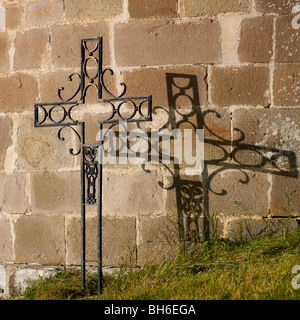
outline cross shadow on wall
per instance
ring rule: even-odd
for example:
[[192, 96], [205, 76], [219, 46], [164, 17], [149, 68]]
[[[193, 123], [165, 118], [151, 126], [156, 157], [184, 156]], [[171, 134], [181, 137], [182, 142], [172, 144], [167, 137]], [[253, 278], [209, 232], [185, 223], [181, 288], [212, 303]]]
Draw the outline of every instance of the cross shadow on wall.
[[[208, 239], [214, 234], [218, 233], [218, 222], [215, 218], [215, 209], [210, 207], [210, 196], [222, 205], [226, 200], [226, 196], [230, 191], [223, 189], [213, 180], [217, 177], [222, 178], [222, 174], [227, 171], [236, 171], [235, 180], [230, 184], [236, 184], [236, 188], [249, 184], [254, 173], [278, 175], [297, 178], [296, 156], [294, 152], [261, 145], [245, 143], [246, 135], [240, 128], [233, 128], [231, 114], [227, 109], [227, 119], [221, 108], [216, 109], [205, 107], [201, 111], [197, 78], [195, 75], [171, 73], [167, 73], [166, 78], [168, 101], [168, 108], [153, 106], [153, 121], [159, 113], [164, 113], [164, 123], [160, 125], [160, 130], [166, 129], [170, 130], [179, 128], [204, 129], [204, 152], [205, 156], [204, 169], [202, 175], [187, 176], [180, 164], [176, 164], [175, 158], [171, 155], [170, 164], [161, 163], [171, 175], [168, 183], [159, 182], [160, 186], [166, 190], [173, 191], [176, 203], [179, 236], [181, 241], [190, 242]], [[229, 125], [227, 132], [222, 131], [218, 125], [226, 120]], [[165, 156], [161, 146], [157, 145], [161, 160]]]

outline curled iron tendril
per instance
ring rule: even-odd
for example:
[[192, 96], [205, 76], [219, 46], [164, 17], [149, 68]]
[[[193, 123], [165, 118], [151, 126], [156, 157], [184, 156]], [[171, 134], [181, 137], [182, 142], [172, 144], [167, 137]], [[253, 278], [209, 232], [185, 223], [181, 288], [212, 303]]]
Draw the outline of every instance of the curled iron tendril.
[[[79, 134], [73, 127], [69, 126], [63, 126], [63, 127], [59, 129], [58, 134], [58, 138], [60, 141], [64, 141], [65, 139], [66, 138], [62, 137], [62, 133], [61, 135], [63, 129], [67, 128], [71, 129], [72, 132], [74, 132], [79, 142], [79, 145], [81, 145], [81, 138]], [[73, 148], [70, 148], [69, 150], [70, 154], [74, 156], [79, 155], [81, 150], [80, 149], [76, 152], [75, 153]]]
[[104, 79], [104, 75], [108, 70], [110, 74], [110, 75], [114, 75], [114, 73], [112, 69], [108, 68], [103, 70], [100, 76], [100, 81], [103, 88], [108, 95], [113, 98], [119, 98], [123, 97], [126, 92], [126, 84], [122, 82], [120, 82], [120, 86], [124, 87], [123, 88], [123, 90], [121, 94], [117, 96], [112, 94], [107, 88], [104, 83], [103, 77]]
[[67, 102], [72, 100], [79, 92], [81, 87], [81, 76], [77, 73], [73, 73], [68, 77], [69, 81], [73, 81], [73, 77], [76, 76], [79, 78], [79, 84], [77, 89], [73, 95], [69, 98], [67, 99], [62, 98], [61, 93], [65, 88], [63, 87], [59, 88], [58, 91], [58, 96], [63, 102]]

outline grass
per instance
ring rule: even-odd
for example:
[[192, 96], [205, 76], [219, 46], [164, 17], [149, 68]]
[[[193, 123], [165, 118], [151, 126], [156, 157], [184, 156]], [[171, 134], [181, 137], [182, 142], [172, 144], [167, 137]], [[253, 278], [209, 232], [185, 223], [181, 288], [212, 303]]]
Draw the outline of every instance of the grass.
[[[198, 249], [178, 256], [174, 259], [166, 259], [155, 265], [149, 265], [137, 271], [127, 271], [124, 267], [114, 276], [106, 275], [103, 293], [100, 297], [96, 295], [97, 283], [95, 275], [89, 274], [87, 278], [87, 288], [86, 299], [112, 300], [215, 300], [275, 300], [287, 300], [300, 299], [300, 290], [294, 290], [291, 284], [293, 277], [297, 274], [292, 274], [292, 268], [296, 265], [300, 265], [300, 232], [290, 234], [285, 234], [281, 236], [271, 235], [257, 238], [250, 241], [241, 241], [235, 242], [216, 238], [211, 241], [201, 243]], [[80, 299], [80, 272], [73, 270], [63, 269], [56, 275], [44, 280], [40, 279], [27, 288], [21, 298], [27, 300], [57, 300]]]

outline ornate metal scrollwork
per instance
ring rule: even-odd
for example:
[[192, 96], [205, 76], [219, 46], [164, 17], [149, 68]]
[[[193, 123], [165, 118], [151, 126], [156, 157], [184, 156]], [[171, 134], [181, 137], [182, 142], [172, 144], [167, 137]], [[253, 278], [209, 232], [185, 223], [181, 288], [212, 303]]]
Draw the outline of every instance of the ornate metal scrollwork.
[[120, 95], [117, 96], [112, 94], [107, 88], [105, 84], [104, 83], [104, 74], [108, 71], [109, 71], [111, 76], [115, 74], [114, 73], [112, 69], [108, 68], [107, 68], [103, 70], [100, 75], [100, 81], [102, 86], [105, 91], [111, 98], [118, 99], [124, 96], [127, 88], [125, 83], [121, 82], [120, 85], [121, 87], [122, 85], [123, 89]]
[[[72, 112], [74, 107], [78, 106], [78, 104], [68, 103], [45, 103], [43, 104], [35, 104], [34, 108], [35, 114], [34, 123], [35, 127], [54, 126], [61, 126], [74, 125], [78, 124], [78, 121], [73, 119]], [[58, 116], [58, 120], [54, 118], [53, 111]]]
[[[107, 123], [106, 132], [121, 121], [133, 121], [137, 122], [146, 121], [151, 121], [151, 111], [152, 103], [151, 96], [123, 98], [126, 92], [126, 85], [121, 81], [120, 86], [122, 87], [121, 94], [115, 95], [111, 93], [104, 81], [104, 77], [108, 72], [111, 76], [115, 73], [109, 68], [102, 70], [102, 38], [81, 39], [81, 73], [71, 73], [68, 79], [71, 83], [77, 77], [78, 85], [68, 99], [63, 96], [64, 87], [60, 87], [57, 92], [60, 102], [40, 103], [36, 103], [34, 107], [34, 127], [60, 127], [57, 134], [60, 141], [64, 141], [63, 133], [65, 129], [70, 129], [76, 136], [79, 146], [77, 150], [73, 148], [69, 149], [70, 154], [74, 156], [81, 154], [81, 195], [82, 251], [81, 261], [82, 279], [82, 288], [84, 291], [85, 285], [85, 204], [97, 204], [98, 238], [97, 248], [98, 246], [98, 293], [101, 293], [102, 283], [102, 261], [101, 252], [102, 244], [101, 227], [102, 205], [102, 164], [99, 158], [103, 156], [102, 152], [108, 152], [102, 148], [106, 134], [103, 134], [97, 144], [85, 144], [85, 123], [75, 120], [72, 113], [75, 107], [84, 104], [88, 89], [92, 87], [97, 91], [97, 102], [111, 105], [111, 113], [108, 118], [99, 122], [99, 127], [103, 127], [103, 124]], [[146, 104], [146, 112], [142, 109]], [[102, 92], [104, 93], [107, 98], [103, 98]]]
[[89, 204], [96, 204], [96, 181], [98, 177], [98, 166], [97, 157], [98, 145], [94, 146], [88, 145], [83, 147], [84, 170], [87, 182], [87, 186], [86, 203]]
[[[75, 129], [71, 126], [63, 126], [63, 127], [59, 129], [58, 134], [58, 138], [60, 141], [64, 141], [65, 139], [61, 134], [63, 129], [69, 128], [67, 129], [69, 129], [74, 133], [78, 140], [79, 144], [79, 146], [81, 145], [81, 137], [79, 133], [78, 133], [76, 129]], [[81, 150], [79, 147], [77, 152], [74, 152], [74, 149], [72, 148], [69, 149], [70, 154], [74, 156], [76, 156], [80, 154]]]
[[58, 90], [58, 96], [61, 101], [62, 99], [62, 102], [68, 102], [75, 98], [76, 96], [79, 92], [81, 88], [81, 76], [77, 73], [73, 73], [68, 77], [69, 81], [72, 81], [73, 76], [75, 76], [76, 75], [79, 79], [79, 83], [78, 87], [75, 92], [70, 98], [66, 99], [62, 98], [61, 94], [62, 93], [60, 92], [64, 90], [64, 87], [60, 87]]

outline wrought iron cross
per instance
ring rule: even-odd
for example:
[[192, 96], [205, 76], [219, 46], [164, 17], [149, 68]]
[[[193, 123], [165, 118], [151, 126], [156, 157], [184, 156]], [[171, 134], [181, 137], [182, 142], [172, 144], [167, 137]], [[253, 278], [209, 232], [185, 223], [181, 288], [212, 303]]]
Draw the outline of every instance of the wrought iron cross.
[[[85, 144], [85, 122], [74, 120], [72, 113], [74, 108], [85, 103], [86, 94], [88, 89], [93, 86], [97, 93], [97, 103], [108, 104], [111, 108], [111, 113], [108, 118], [98, 121], [98, 128], [99, 132], [104, 132], [104, 125], [108, 126], [105, 130], [110, 129], [122, 121], [133, 122], [152, 121], [152, 96], [124, 97], [126, 90], [126, 86], [123, 82], [119, 84], [123, 87], [122, 93], [117, 96], [113, 95], [105, 85], [104, 80], [104, 74], [108, 72], [113, 75], [112, 69], [103, 69], [103, 37], [97, 38], [81, 39], [81, 73], [72, 73], [69, 77], [70, 82], [76, 76], [79, 80], [79, 86], [71, 97], [67, 99], [63, 99], [61, 94], [64, 89], [63, 87], [58, 89], [59, 102], [38, 103], [34, 105], [34, 127], [60, 127], [58, 134], [59, 140], [64, 141], [61, 133], [64, 128], [70, 128], [76, 135], [79, 142], [79, 147], [77, 151], [73, 149], [69, 150], [70, 154], [74, 156], [81, 155], [81, 287], [84, 292], [86, 285], [86, 262], [97, 262], [98, 274], [98, 294], [102, 292], [103, 281], [102, 266], [102, 176], [105, 133], [101, 135], [96, 144]], [[86, 261], [86, 204], [97, 204], [97, 261]], [[88, 71], [88, 63], [95, 63], [97, 70], [95, 75], [91, 76]], [[125, 104], [129, 105], [131, 109], [130, 115], [126, 116], [120, 108]], [[103, 99], [103, 91], [107, 94], [108, 98]]]

